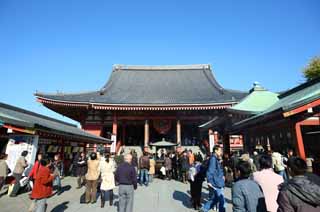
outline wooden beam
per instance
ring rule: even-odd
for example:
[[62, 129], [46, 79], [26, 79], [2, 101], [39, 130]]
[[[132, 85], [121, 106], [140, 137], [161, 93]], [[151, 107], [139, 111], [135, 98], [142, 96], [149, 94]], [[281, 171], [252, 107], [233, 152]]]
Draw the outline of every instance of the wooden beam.
[[310, 108], [312, 108], [320, 105], [320, 99], [318, 99], [314, 101], [305, 105], [299, 107], [290, 111], [283, 113], [284, 118], [285, 117], [288, 117], [302, 112], [308, 110]]

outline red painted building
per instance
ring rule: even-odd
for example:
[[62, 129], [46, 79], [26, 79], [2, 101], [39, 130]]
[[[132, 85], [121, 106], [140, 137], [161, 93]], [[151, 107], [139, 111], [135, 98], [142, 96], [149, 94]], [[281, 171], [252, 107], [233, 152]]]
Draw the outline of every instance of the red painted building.
[[156, 142], [164, 138], [169, 141], [188, 146], [197, 144], [209, 135], [201, 135], [198, 126], [216, 117], [225, 116], [226, 110], [241, 100], [248, 93], [222, 88], [213, 76], [210, 65], [152, 66], [136, 66], [114, 65], [110, 78], [106, 84], [99, 90], [90, 92], [69, 94], [60, 93], [54, 94], [36, 93], [37, 100], [50, 109], [81, 123], [83, 129], [94, 134], [109, 137], [111, 133], [115, 135], [119, 144], [130, 146], [141, 146], [148, 147], [150, 142]]
[[304, 83], [281, 94], [276, 102], [263, 111], [253, 115], [248, 118], [236, 123], [232, 127], [232, 131], [243, 135], [245, 149], [252, 151], [257, 145], [262, 146], [266, 149], [270, 148], [276, 151], [285, 152], [289, 149], [293, 149], [301, 158], [311, 157], [319, 159], [319, 165], [320, 163], [320, 147], [319, 143], [320, 139], [320, 78]]

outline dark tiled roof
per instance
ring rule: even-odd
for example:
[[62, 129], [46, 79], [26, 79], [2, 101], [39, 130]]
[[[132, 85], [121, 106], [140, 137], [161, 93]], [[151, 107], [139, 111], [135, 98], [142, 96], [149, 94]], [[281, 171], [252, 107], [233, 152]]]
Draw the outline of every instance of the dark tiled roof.
[[36, 96], [52, 100], [61, 101], [83, 103], [121, 104], [138, 105], [155, 105], [194, 104], [208, 104], [237, 102], [248, 94], [247, 93], [233, 90], [225, 89], [221, 87], [215, 79], [211, 71], [210, 65], [197, 65], [175, 66], [134, 66], [114, 65], [113, 71], [109, 80], [101, 90], [92, 92], [73, 94], [45, 94], [37, 93]]
[[40, 129], [54, 131], [54, 132], [66, 135], [79, 137], [79, 138], [97, 141], [100, 143], [110, 142], [110, 140], [102, 137], [96, 136], [92, 134], [88, 133], [81, 129], [77, 128], [77, 126], [45, 116], [29, 111], [9, 105], [8, 104], [0, 103], [0, 121], [6, 124], [16, 125], [22, 127]]

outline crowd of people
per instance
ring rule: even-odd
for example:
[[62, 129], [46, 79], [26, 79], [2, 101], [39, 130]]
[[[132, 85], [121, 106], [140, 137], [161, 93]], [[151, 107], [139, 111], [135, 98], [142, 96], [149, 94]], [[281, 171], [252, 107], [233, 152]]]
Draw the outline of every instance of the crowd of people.
[[221, 147], [216, 146], [212, 156], [210, 157], [206, 173], [209, 191], [209, 196], [208, 201], [203, 204], [200, 211], [206, 212], [213, 208], [217, 208], [219, 212], [226, 212], [224, 193], [224, 189], [227, 184], [232, 187], [232, 196], [233, 212], [240, 212], [246, 211], [251, 212], [264, 212], [268, 211], [273, 212], [307, 212], [320, 211], [320, 177], [310, 172], [307, 165], [306, 161], [298, 157], [294, 156], [293, 151], [289, 151], [287, 157], [277, 152], [267, 151], [269, 152], [254, 152], [251, 159], [250, 153], [246, 153], [241, 155], [235, 154], [230, 157], [223, 155]]
[[[212, 153], [204, 157], [199, 153], [194, 153], [190, 150], [185, 150], [181, 152], [160, 150], [157, 154], [145, 152], [138, 159], [138, 155], [133, 149], [130, 153], [117, 156], [107, 153], [92, 152], [88, 154], [80, 153], [75, 159], [74, 168], [77, 178], [78, 190], [85, 185], [85, 192], [81, 198], [80, 203], [93, 204], [97, 203], [97, 194], [100, 194], [101, 208], [105, 207], [106, 197], [109, 196], [109, 206], [113, 205], [114, 196], [113, 191], [119, 185], [119, 203], [118, 207], [120, 212], [133, 212], [134, 193], [138, 183], [142, 186], [148, 186], [156, 176], [164, 180], [177, 180], [190, 185], [191, 202], [194, 209], [207, 212], [213, 208], [220, 212], [226, 211], [226, 201], [224, 195], [225, 186], [232, 187], [232, 196], [233, 212], [240, 212], [244, 211], [253, 212], [277, 212], [305, 212], [320, 211], [320, 178], [312, 173], [306, 161], [294, 155], [292, 150], [285, 156], [277, 152], [257, 152], [240, 154], [234, 153], [230, 155], [224, 154], [221, 147], [215, 146]], [[48, 198], [55, 194], [59, 195], [62, 191], [62, 185], [61, 180], [64, 176], [64, 165], [58, 154], [51, 159], [46, 155], [39, 153], [37, 159], [27, 177], [28, 181], [32, 184], [30, 212], [41, 212], [46, 211]], [[10, 195], [14, 197], [18, 195], [25, 170], [28, 165], [26, 158], [28, 151], [23, 151], [12, 172], [15, 182]], [[4, 184], [9, 172], [6, 162], [7, 154], [0, 159], [0, 189]], [[207, 180], [208, 197], [205, 202], [202, 197], [202, 187]]]

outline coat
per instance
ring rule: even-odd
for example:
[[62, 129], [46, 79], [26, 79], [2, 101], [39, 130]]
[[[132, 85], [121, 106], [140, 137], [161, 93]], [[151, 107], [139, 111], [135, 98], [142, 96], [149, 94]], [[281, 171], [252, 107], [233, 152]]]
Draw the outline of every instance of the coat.
[[266, 206], [264, 196], [262, 191], [259, 186], [255, 181], [247, 179], [242, 179], [234, 183], [234, 184], [232, 188], [232, 194], [233, 212], [266, 212]]
[[98, 180], [100, 173], [100, 167], [99, 169], [100, 161], [98, 160], [88, 160], [87, 165], [88, 163], [88, 169], [87, 173], [85, 177], [86, 177], [86, 180]]
[[8, 174], [8, 166], [6, 161], [4, 160], [0, 160], [0, 177], [6, 177]]
[[25, 158], [26, 157], [21, 156], [17, 161], [15, 167], [13, 171], [13, 173], [18, 174], [22, 174], [27, 166], [27, 162]]
[[53, 187], [52, 184], [54, 177], [55, 176], [51, 175], [50, 170], [48, 167], [41, 166], [39, 167], [39, 171], [37, 174], [35, 178], [34, 186], [32, 191], [31, 196], [34, 199], [40, 199], [50, 197], [52, 194]]
[[168, 171], [169, 169], [169, 171], [172, 170], [172, 162], [170, 158], [169, 157], [165, 157], [164, 164], [166, 170]]
[[260, 171], [256, 172], [253, 173], [253, 180], [257, 182], [259, 184], [263, 191], [265, 198], [268, 211], [272, 212], [276, 212], [278, 207], [277, 200], [278, 192], [278, 186], [283, 183], [283, 177], [277, 174], [270, 168], [271, 169], [264, 169]]
[[104, 191], [113, 190], [111, 189], [115, 188], [115, 178], [114, 174], [115, 170], [115, 163], [114, 161], [110, 159], [109, 163], [105, 161], [101, 161], [100, 163], [100, 167], [101, 177], [102, 181], [100, 189]]
[[40, 165], [40, 162], [38, 161], [36, 161], [32, 168], [32, 169], [29, 174], [29, 177], [34, 179], [35, 178], [37, 173], [38, 173]]
[[76, 175], [79, 176], [84, 176], [86, 174], [87, 170], [87, 162], [85, 158], [79, 157], [77, 161], [76, 168], [77, 166], [76, 171]]
[[189, 169], [189, 161], [188, 157], [186, 157], [182, 156], [179, 161], [181, 170], [183, 172], [187, 172]]
[[150, 175], [154, 175], [155, 173], [155, 167], [156, 163], [154, 159], [152, 157], [150, 160], [150, 166], [149, 173]]
[[220, 163], [215, 155], [213, 155], [210, 159], [206, 175], [208, 183], [210, 183], [213, 187], [218, 188], [222, 188], [225, 186], [224, 177], [224, 172], [221, 163]]
[[280, 187], [280, 191], [277, 200], [279, 207], [277, 212], [320, 212], [320, 179], [318, 176], [311, 174], [307, 174], [303, 176], [297, 176], [290, 179], [287, 183], [283, 183]]

